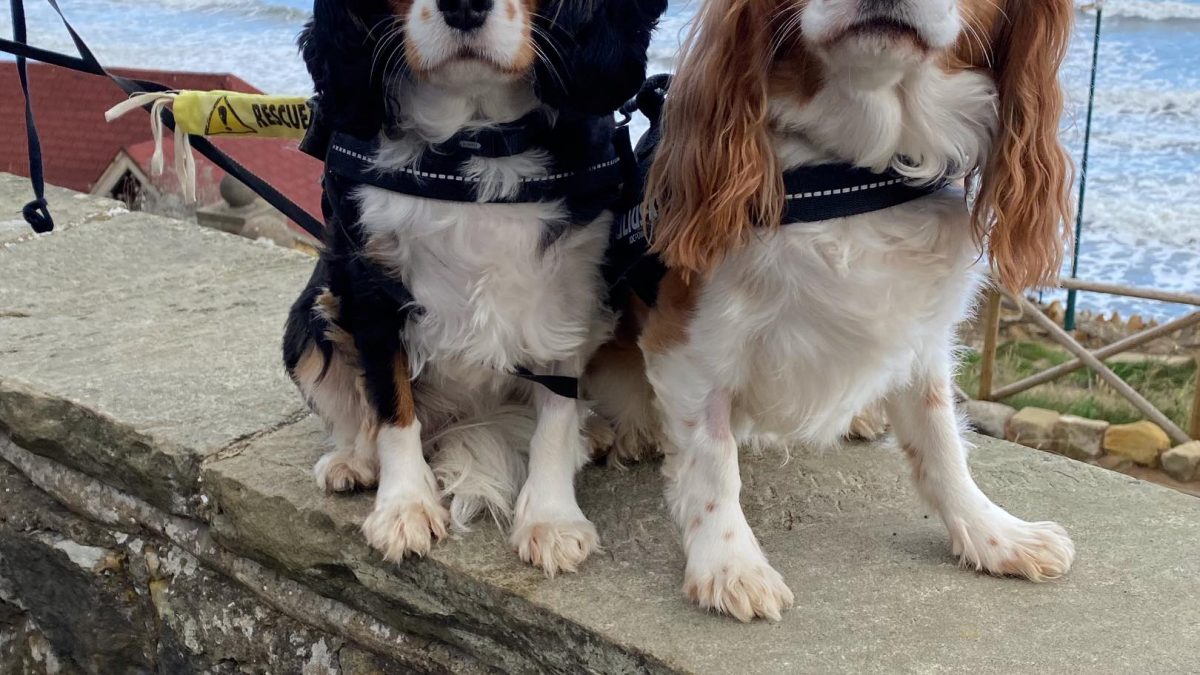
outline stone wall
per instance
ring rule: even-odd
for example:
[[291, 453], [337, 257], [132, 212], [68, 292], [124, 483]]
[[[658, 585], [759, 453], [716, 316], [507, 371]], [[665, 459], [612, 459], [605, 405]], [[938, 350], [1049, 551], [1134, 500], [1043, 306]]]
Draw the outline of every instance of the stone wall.
[[[578, 480], [580, 504], [598, 528], [605, 547], [576, 574], [550, 579], [519, 561], [495, 527], [485, 523], [437, 546], [428, 558], [391, 565], [372, 552], [358, 532], [372, 495], [330, 496], [319, 492], [310, 473], [323, 437], [279, 365], [278, 346], [284, 314], [314, 264], [306, 255], [53, 191], [63, 231], [32, 238], [0, 218], [0, 672], [353, 673], [929, 672], [1184, 672], [1200, 648], [1200, 611], [1193, 589], [1200, 574], [1200, 500], [1067, 459], [975, 435], [972, 467], [984, 491], [1021, 517], [1058, 520], [1074, 535], [1079, 562], [1067, 580], [1041, 586], [958, 570], [941, 523], [912, 494], [904, 461], [889, 442], [746, 453], [742, 459], [743, 499], [748, 517], [772, 561], [796, 592], [798, 605], [777, 624], [739, 624], [698, 611], [681, 597], [683, 554], [663, 502], [658, 467], [648, 463], [623, 471], [589, 466]], [[14, 213], [27, 198], [25, 181], [0, 175], [0, 208]]]

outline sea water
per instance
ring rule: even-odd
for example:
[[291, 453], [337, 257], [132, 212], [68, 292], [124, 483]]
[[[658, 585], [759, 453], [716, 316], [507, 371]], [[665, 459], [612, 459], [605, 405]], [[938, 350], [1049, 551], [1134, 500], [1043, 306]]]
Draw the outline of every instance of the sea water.
[[[1079, 272], [1082, 279], [1200, 293], [1200, 0], [1107, 0], [1101, 43]], [[268, 93], [310, 93], [311, 84], [295, 47], [296, 37], [311, 8], [311, 0], [60, 0], [62, 8], [105, 65], [175, 70], [232, 72]], [[1080, 11], [1063, 77], [1068, 90], [1069, 109], [1061, 134], [1076, 158], [1080, 157], [1088, 96], [1094, 14]], [[651, 72], [670, 71], [677, 48], [699, 0], [672, 1], [651, 48]], [[40, 0], [26, 0], [31, 41], [41, 47], [70, 52], [71, 42], [50, 8]], [[1162, 317], [1181, 315], [1186, 307], [1085, 293], [1080, 296], [1081, 308]], [[0, 33], [11, 33], [10, 18], [0, 17]]]

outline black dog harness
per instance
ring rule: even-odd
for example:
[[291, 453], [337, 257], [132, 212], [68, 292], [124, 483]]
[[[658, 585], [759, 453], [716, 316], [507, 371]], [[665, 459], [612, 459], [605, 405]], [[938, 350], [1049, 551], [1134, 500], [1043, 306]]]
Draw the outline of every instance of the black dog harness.
[[[785, 171], [783, 177], [786, 199], [782, 224], [809, 223], [859, 215], [894, 207], [939, 191], [945, 186], [944, 182], [913, 186], [894, 170], [880, 173], [846, 164], [836, 163], [798, 167]], [[643, 219], [641, 194], [626, 202], [626, 207], [615, 221], [611, 237], [607, 276], [610, 286], [630, 290], [650, 306], [655, 304], [659, 284], [667, 271], [656, 254], [650, 252], [645, 230], [653, 227], [653, 216]], [[645, 179], [661, 136], [660, 115], [669, 84], [669, 75], [657, 75], [647, 80], [638, 96], [621, 108], [626, 114], [633, 109], [641, 110], [650, 120], [651, 128], [639, 141], [635, 154], [641, 181], [637, 184], [644, 187]]]
[[[351, 195], [355, 187], [364, 185], [422, 198], [465, 203], [531, 203], [562, 199], [573, 223], [589, 223], [618, 200], [632, 153], [627, 128], [623, 123], [613, 128], [611, 118], [598, 120], [587, 129], [589, 137], [604, 139], [589, 150], [558, 153], [572, 155], [569, 163], [553, 152], [552, 130], [541, 115], [535, 113], [512, 123], [464, 131], [443, 142], [427, 146], [416, 161], [390, 170], [381, 170], [375, 165], [380, 146], [378, 138], [364, 139], [343, 132], [322, 130], [319, 117], [300, 148], [324, 160], [322, 208], [327, 222], [339, 222], [340, 228], [327, 236], [349, 239], [347, 248], [360, 253], [366, 245], [362, 232], [351, 224], [359, 222], [358, 203]], [[523, 178], [515, 195], [479, 200], [480, 179], [463, 172], [464, 163], [474, 158], [506, 158], [541, 149], [552, 155], [552, 167], [546, 175]], [[423, 312], [409, 289], [399, 280], [376, 268], [362, 255], [345, 256], [342, 265], [355, 265], [359, 277], [369, 279], [372, 286], [388, 295], [404, 312]], [[577, 378], [538, 374], [520, 366], [510, 374], [538, 384], [563, 397], [578, 398]], [[558, 229], [545, 244], [564, 231]]]

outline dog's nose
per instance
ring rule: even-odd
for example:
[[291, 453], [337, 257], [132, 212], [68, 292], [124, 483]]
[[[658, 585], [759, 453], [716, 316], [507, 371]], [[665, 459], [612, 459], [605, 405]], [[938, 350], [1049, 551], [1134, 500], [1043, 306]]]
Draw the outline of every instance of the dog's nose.
[[437, 0], [437, 7], [442, 14], [447, 25], [460, 31], [467, 32], [475, 30], [484, 24], [493, 5], [493, 0]]

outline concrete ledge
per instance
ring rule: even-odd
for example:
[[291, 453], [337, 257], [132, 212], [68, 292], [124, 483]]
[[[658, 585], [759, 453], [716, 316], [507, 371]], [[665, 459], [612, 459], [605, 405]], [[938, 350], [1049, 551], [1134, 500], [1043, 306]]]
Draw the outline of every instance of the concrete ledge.
[[[743, 457], [744, 504], [766, 551], [796, 593], [798, 605], [778, 624], [743, 625], [694, 610], [680, 595], [683, 554], [665, 512], [657, 466], [585, 470], [579, 485], [581, 504], [600, 530], [605, 547], [578, 574], [550, 580], [518, 561], [494, 527], [484, 522], [461, 538], [439, 544], [430, 558], [397, 565], [382, 562], [357, 533], [372, 495], [326, 496], [310, 476], [322, 438], [278, 364], [277, 346], [285, 310], [312, 267], [305, 256], [155, 217], [128, 213], [0, 248], [0, 424], [4, 490], [30, 497], [0, 505], [0, 644], [29, 646], [15, 662], [0, 645], [0, 662], [47, 671], [45, 654], [87, 670], [83, 624], [57, 623], [31, 609], [42, 598], [21, 579], [31, 562], [86, 551], [118, 551], [116, 567], [94, 574], [98, 597], [117, 597], [107, 585], [115, 574], [150, 599], [170, 582], [181, 604], [149, 625], [186, 627], [178, 613], [218, 606], [181, 600], [214, 583], [278, 619], [250, 619], [254, 634], [302, 633], [305, 672], [456, 672], [495, 669], [511, 672], [1046, 672], [1188, 672], [1200, 647], [1200, 608], [1194, 590], [1200, 571], [1200, 500], [1070, 460], [978, 436], [971, 464], [984, 490], [1019, 516], [1060, 521], [1074, 536], [1079, 560], [1067, 580], [1043, 585], [986, 577], [956, 568], [943, 526], [915, 500], [903, 461], [888, 444], [853, 444], [822, 453], [795, 447], [790, 462], [773, 451]], [[205, 639], [148, 638], [147, 664], [214, 663], [223, 629], [242, 664], [281, 658], [277, 640], [255, 647], [238, 638], [237, 624], [215, 618]], [[135, 537], [192, 564], [165, 568], [128, 544]], [[52, 503], [68, 506], [76, 519], [20, 515], [17, 510], [53, 511]], [[203, 584], [185, 579], [186, 568], [212, 576]], [[0, 197], [18, 179], [0, 177]]]

